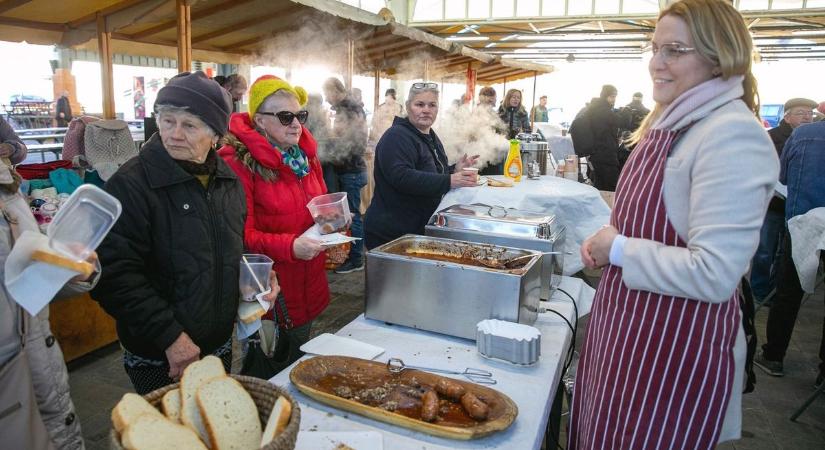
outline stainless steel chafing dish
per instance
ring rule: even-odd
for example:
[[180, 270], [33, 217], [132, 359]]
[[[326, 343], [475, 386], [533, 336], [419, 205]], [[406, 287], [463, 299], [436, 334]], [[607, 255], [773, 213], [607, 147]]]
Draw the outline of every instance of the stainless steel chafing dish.
[[[565, 237], [565, 227], [557, 222], [555, 215], [538, 213], [482, 204], [457, 204], [436, 212], [431, 218], [425, 229], [425, 235], [482, 243], [547, 252], [562, 251]], [[553, 289], [558, 285], [563, 267], [563, 254], [542, 255], [542, 269], [541, 278], [542, 286], [541, 299], [549, 299]]]
[[[527, 324], [535, 323], [539, 304], [541, 255], [535, 251], [415, 235], [406, 235], [369, 251], [366, 270], [366, 299], [365, 316], [368, 318], [474, 340], [476, 336], [476, 325], [479, 321], [492, 318]], [[491, 261], [506, 261], [523, 255], [514, 269], [487, 267]]]

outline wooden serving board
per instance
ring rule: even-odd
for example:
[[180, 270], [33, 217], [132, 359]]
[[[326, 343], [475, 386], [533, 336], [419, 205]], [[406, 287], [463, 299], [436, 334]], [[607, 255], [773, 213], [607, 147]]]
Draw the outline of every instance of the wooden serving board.
[[[466, 440], [480, 438], [508, 428], [516, 418], [518, 411], [516, 404], [507, 396], [491, 388], [466, 381], [444, 377], [431, 373], [414, 370], [408, 370], [395, 374], [388, 371], [386, 364], [362, 359], [340, 356], [319, 356], [300, 362], [290, 373], [290, 381], [304, 394], [322, 403], [376, 420], [444, 438]], [[438, 418], [432, 423], [421, 420], [421, 400], [415, 394], [433, 388], [442, 377], [461, 385], [488, 405], [490, 412], [487, 420], [479, 421], [470, 418], [460, 403], [441, 398]]]

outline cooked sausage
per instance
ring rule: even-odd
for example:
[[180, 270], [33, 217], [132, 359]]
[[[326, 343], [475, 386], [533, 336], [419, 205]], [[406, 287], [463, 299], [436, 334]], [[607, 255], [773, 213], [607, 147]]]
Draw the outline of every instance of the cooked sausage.
[[465, 388], [460, 384], [443, 378], [438, 381], [435, 387], [436, 391], [443, 396], [455, 400], [460, 400], [465, 392]]
[[429, 390], [422, 396], [422, 408], [421, 419], [427, 422], [433, 422], [437, 417], [439, 406], [439, 400], [437, 394], [433, 390]]
[[484, 420], [488, 417], [489, 411], [489, 407], [475, 395], [473, 393], [467, 392], [461, 398], [461, 404], [467, 412], [473, 419], [480, 420]]

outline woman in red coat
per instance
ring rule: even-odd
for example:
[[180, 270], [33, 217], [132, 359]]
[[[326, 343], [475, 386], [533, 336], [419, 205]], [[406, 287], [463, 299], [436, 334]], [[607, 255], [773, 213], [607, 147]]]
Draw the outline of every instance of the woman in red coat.
[[250, 88], [249, 113], [235, 113], [231, 117], [226, 143], [219, 153], [239, 177], [244, 187], [247, 205], [244, 244], [247, 251], [266, 255], [273, 259], [292, 327], [287, 332], [290, 337], [290, 363], [303, 355], [297, 348], [308, 340], [312, 321], [325, 309], [329, 302], [329, 290], [325, 270], [325, 253], [317, 240], [299, 236], [314, 224], [306, 205], [313, 197], [326, 193], [322, 170], [317, 155], [317, 142], [303, 125], [307, 118], [307, 111], [303, 109], [307, 99], [306, 91], [274, 76], [267, 75], [259, 78]]

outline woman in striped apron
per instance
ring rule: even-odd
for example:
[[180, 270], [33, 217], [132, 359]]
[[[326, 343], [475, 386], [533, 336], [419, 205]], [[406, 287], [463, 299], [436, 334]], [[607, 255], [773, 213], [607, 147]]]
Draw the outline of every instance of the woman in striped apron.
[[741, 397], [746, 347], [735, 289], [757, 246], [762, 219], [778, 176], [778, 162], [769, 137], [756, 119], [758, 96], [751, 68], [752, 42], [740, 13], [723, 0], [682, 0], [661, 12], [652, 41], [653, 54], [649, 66], [656, 106], [636, 132], [636, 146], [620, 176], [610, 224], [586, 240], [581, 249], [583, 262], [590, 268], [605, 267], [594, 304], [574, 390], [568, 449], [712, 449], [720, 441], [739, 438], [741, 423]]

